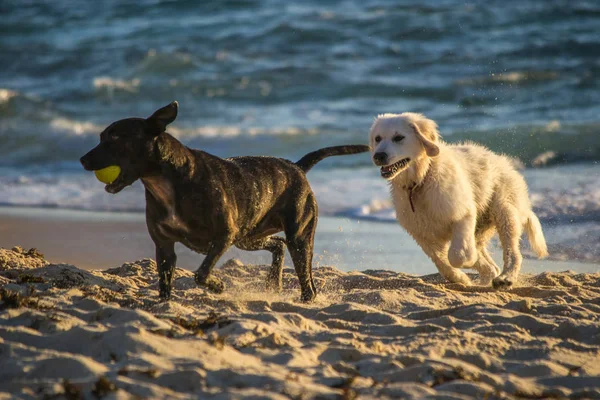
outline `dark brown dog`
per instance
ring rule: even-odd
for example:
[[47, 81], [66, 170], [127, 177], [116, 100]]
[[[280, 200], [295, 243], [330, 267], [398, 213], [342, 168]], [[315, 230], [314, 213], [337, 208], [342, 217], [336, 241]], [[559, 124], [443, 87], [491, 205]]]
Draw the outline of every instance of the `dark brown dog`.
[[[158, 264], [160, 297], [166, 299], [170, 298], [172, 277], [176, 261], [174, 242], [179, 242], [191, 249], [206, 256], [195, 275], [196, 282], [220, 293], [225, 286], [210, 274], [217, 261], [232, 244], [245, 251], [267, 250], [273, 253], [272, 267], [268, 275], [267, 288], [280, 290], [285, 247], [287, 243], [300, 283], [302, 301], [311, 301], [317, 295], [312, 275], [313, 243], [318, 214], [316, 201], [305, 175], [318, 161], [330, 156], [368, 152], [370, 147], [363, 145], [354, 145], [325, 148], [308, 154], [296, 163], [280, 158], [258, 156], [223, 159], [204, 152], [188, 148], [165, 131], [167, 125], [176, 119], [178, 103], [174, 102], [158, 110], [149, 118], [128, 118], [113, 123], [100, 134], [100, 144], [80, 159], [85, 170], [96, 170], [117, 164], [122, 170], [116, 180], [105, 187], [106, 192], [115, 194], [140, 178], [145, 187], [147, 227], [156, 247], [156, 260]], [[274, 235], [282, 230], [286, 239]]]

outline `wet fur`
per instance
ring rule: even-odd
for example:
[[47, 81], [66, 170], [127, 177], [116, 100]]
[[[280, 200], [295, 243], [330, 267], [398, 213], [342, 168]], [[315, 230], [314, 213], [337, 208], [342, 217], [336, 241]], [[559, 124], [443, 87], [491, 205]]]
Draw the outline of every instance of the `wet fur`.
[[[389, 179], [391, 194], [399, 222], [432, 260], [442, 275], [452, 282], [470, 284], [470, 278], [459, 268], [474, 268], [480, 273], [480, 285], [492, 285], [497, 288], [511, 287], [517, 280], [522, 260], [519, 241], [524, 229], [527, 233], [532, 247], [539, 257], [547, 256], [547, 248], [539, 221], [531, 209], [527, 186], [523, 178], [515, 169], [511, 160], [474, 143], [447, 144], [442, 141], [435, 122], [415, 113], [380, 115], [371, 126], [370, 137], [374, 163], [379, 166], [391, 165], [400, 160], [411, 158], [407, 166]], [[497, 231], [503, 249], [504, 267], [502, 273], [489, 255], [487, 248], [488, 242]], [[411, 210], [410, 197], [415, 211]]]
[[[274, 157], [238, 157], [223, 159], [202, 151], [188, 148], [165, 131], [167, 125], [175, 119], [178, 106], [175, 102], [155, 112], [149, 119], [132, 118], [118, 121], [109, 126], [101, 135], [101, 143], [80, 160], [87, 170], [96, 170], [111, 165], [120, 165], [122, 172], [118, 179], [106, 187], [107, 192], [116, 193], [140, 178], [145, 187], [147, 228], [156, 246], [156, 260], [158, 265], [160, 297], [170, 298], [173, 272], [176, 264], [175, 243], [179, 242], [206, 257], [195, 274], [197, 283], [218, 292], [223, 290], [223, 283], [210, 275], [219, 258], [232, 245], [244, 250], [269, 250], [274, 256], [266, 287], [280, 291], [285, 246], [289, 249], [300, 284], [302, 301], [311, 301], [317, 293], [312, 274], [312, 262], [314, 237], [318, 214], [317, 201], [304, 174], [319, 161], [328, 156], [359, 153], [369, 151], [368, 145], [340, 146], [318, 150], [307, 155], [297, 163]], [[283, 231], [286, 239], [272, 235]]]

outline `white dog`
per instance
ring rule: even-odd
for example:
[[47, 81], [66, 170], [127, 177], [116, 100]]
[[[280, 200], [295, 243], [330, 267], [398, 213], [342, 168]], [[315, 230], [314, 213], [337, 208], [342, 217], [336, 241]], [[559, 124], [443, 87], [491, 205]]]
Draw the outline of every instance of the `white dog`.
[[[441, 274], [451, 282], [470, 284], [470, 278], [459, 268], [474, 268], [479, 272], [481, 285], [489, 286], [491, 282], [495, 288], [508, 288], [517, 280], [521, 265], [520, 238], [525, 228], [532, 248], [540, 258], [547, 256], [547, 247], [540, 223], [532, 210], [525, 181], [515, 169], [511, 160], [474, 143], [447, 144], [442, 141], [435, 122], [415, 113], [385, 114], [376, 117], [370, 131], [370, 140], [373, 162], [381, 168], [381, 176], [390, 182], [392, 196], [399, 222], [416, 241], [435, 264]], [[487, 244], [497, 230], [503, 248], [504, 268], [502, 274], [487, 251]]]

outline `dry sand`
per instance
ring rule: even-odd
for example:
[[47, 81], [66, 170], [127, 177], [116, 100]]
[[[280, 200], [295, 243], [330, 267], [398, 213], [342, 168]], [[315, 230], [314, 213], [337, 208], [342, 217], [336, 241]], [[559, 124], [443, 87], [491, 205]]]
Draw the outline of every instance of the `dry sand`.
[[0, 306], [0, 398], [79, 397], [142, 398], [359, 398], [600, 398], [600, 274], [550, 273], [523, 276], [517, 288], [504, 292], [444, 283], [438, 275], [416, 276], [382, 270], [346, 273], [327, 266], [314, 270], [320, 293], [315, 304], [300, 304], [296, 277], [291, 269], [285, 269], [283, 294], [267, 294], [261, 291], [267, 267], [244, 265], [232, 259], [215, 272], [228, 284], [225, 294], [215, 295], [195, 286], [191, 271], [177, 269], [172, 302], [158, 302], [156, 266], [152, 260], [142, 260], [105, 271], [85, 271], [68, 264], [50, 264], [34, 252], [0, 250], [0, 284], [3, 300]]

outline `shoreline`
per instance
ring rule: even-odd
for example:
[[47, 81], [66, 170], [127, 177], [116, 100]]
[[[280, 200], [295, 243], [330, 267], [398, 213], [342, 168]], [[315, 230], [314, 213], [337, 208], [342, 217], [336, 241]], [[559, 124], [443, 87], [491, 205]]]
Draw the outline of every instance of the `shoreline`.
[[[35, 247], [51, 261], [76, 265], [85, 269], [105, 269], [119, 266], [126, 261], [154, 257], [154, 246], [147, 232], [144, 213], [128, 212], [124, 213], [28, 207], [0, 207], [0, 247], [9, 248], [16, 246], [27, 248]], [[315, 241], [314, 266], [333, 266], [345, 271], [355, 270], [386, 269], [418, 275], [436, 273], [437, 269], [401, 227], [396, 224], [351, 219], [344, 217], [320, 216]], [[539, 273], [546, 271], [556, 271], [574, 270], [578, 272], [595, 272], [600, 270], [600, 263], [584, 263], [572, 260], [563, 261], [524, 259], [523, 272]], [[236, 258], [245, 263], [266, 264], [271, 263], [271, 254], [265, 251], [247, 252], [232, 248], [219, 260], [218, 266], [231, 258]], [[177, 245], [178, 266], [190, 270], [196, 270], [204, 256], [193, 252], [181, 245]], [[498, 264], [502, 266], [501, 251], [496, 248], [492, 255]], [[292, 261], [286, 252], [285, 265], [290, 266]]]
[[[154, 257], [154, 246], [147, 231], [144, 213], [130, 212], [111, 212], [41, 208], [15, 207], [0, 207], [0, 247], [11, 248], [16, 245], [26, 248], [35, 247], [51, 262], [65, 262], [86, 269], [105, 269], [119, 266], [125, 261]], [[415, 244], [401, 252], [387, 251], [366, 248], [364, 241], [365, 233], [378, 236], [380, 240], [399, 232], [401, 240], [406, 241], [406, 234], [392, 224], [374, 223], [327, 216], [319, 218], [313, 261], [315, 267], [322, 265], [335, 265], [344, 269], [369, 269], [385, 265], [392, 269], [394, 265], [415, 265], [414, 274], [424, 269], [424, 273], [435, 273], [435, 267], [427, 268], [427, 259]], [[247, 263], [266, 264], [271, 263], [271, 253], [264, 251], [247, 252], [231, 247], [219, 261], [217, 267], [232, 257]], [[205, 257], [188, 249], [180, 244], [176, 244], [179, 267], [194, 271]], [[286, 250], [285, 265], [290, 265], [291, 259]]]

